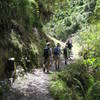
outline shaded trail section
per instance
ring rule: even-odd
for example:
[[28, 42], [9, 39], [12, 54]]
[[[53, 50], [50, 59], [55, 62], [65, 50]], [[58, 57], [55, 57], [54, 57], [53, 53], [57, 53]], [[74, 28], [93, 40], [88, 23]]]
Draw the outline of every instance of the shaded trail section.
[[[19, 75], [15, 81], [13, 81], [15, 82], [11, 84], [11, 87], [9, 91], [4, 91], [3, 98], [3, 100], [54, 100], [51, 95], [49, 90], [50, 82], [51, 81], [49, 75], [51, 74], [48, 74], [44, 73], [42, 68], [40, 69], [35, 69], [30, 73], [26, 73], [23, 77]], [[60, 70], [63, 70], [65, 68], [64, 64], [64, 60], [62, 56], [61, 59]], [[55, 67], [53, 62], [52, 67], [50, 67], [50, 73], [51, 73], [55, 72]], [[19, 70], [21, 70], [20, 68]]]
[[6, 90], [3, 97], [3, 100], [53, 100], [53, 99], [50, 94], [49, 90], [49, 86], [50, 82], [49, 76], [48, 74], [44, 74], [42, 70], [43, 69], [36, 69], [35, 68], [34, 73], [28, 73], [25, 75], [23, 76], [25, 77], [18, 77], [12, 85], [10, 91], [6, 92]]
[[[49, 77], [49, 74], [44, 73], [43, 70], [44, 69], [35, 69], [30, 73], [26, 73], [23, 77], [19, 75], [18, 77], [12, 85], [11, 83], [11, 87], [9, 91], [4, 91], [3, 98], [3, 100], [54, 100], [50, 94], [49, 88], [50, 82], [51, 81]], [[65, 66], [66, 67], [64, 63], [65, 63], [64, 60], [63, 56], [61, 56], [60, 70], [64, 70]], [[78, 53], [75, 54], [75, 56], [74, 58], [74, 54], [72, 54], [71, 57], [72, 60], [68, 60], [68, 64], [72, 63], [77, 55]], [[55, 68], [54, 63], [52, 63], [52, 67], [50, 69], [50, 73], [51, 73], [55, 72]], [[75, 53], [75, 52], [73, 52], [74, 51], [74, 49], [72, 50], [73, 53]]]

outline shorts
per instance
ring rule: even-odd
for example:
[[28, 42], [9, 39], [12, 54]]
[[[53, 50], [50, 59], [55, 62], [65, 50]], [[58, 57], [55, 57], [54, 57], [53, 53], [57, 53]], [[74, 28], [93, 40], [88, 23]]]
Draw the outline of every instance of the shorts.
[[60, 56], [58, 55], [54, 55], [54, 59], [55, 61], [60, 60]]
[[50, 65], [50, 57], [46, 58], [44, 58], [44, 63], [46, 68], [48, 68]]

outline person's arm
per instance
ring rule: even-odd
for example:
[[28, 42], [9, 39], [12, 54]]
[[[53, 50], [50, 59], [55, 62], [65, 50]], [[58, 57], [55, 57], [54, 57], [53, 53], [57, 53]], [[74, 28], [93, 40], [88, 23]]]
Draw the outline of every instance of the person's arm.
[[63, 55], [65, 55], [65, 47], [63, 50]]

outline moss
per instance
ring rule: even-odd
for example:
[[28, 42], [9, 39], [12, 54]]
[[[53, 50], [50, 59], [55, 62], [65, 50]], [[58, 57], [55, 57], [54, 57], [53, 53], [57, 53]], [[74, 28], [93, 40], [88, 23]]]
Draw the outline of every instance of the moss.
[[[3, 74], [4, 75], [7, 62], [6, 64], [6, 62], [8, 58], [13, 57], [15, 58], [16, 64], [20, 62], [20, 65], [22, 65], [22, 67], [26, 70], [30, 67], [30, 68], [34, 68], [35, 66], [40, 67], [41, 65], [41, 60], [43, 52], [43, 49], [45, 44], [45, 40], [44, 36], [41, 40], [40, 37], [40, 35], [37, 30], [37, 33], [28, 32], [21, 34], [20, 35], [17, 31], [13, 30], [12, 29], [11, 34], [6, 35], [5, 37], [0, 40], [1, 47], [0, 50], [0, 74], [1, 78]], [[29, 57], [27, 58], [31, 61], [30, 64], [31, 65], [27, 68], [26, 66], [25, 57]], [[8, 38], [9, 36], [9, 40]], [[39, 35], [36, 35], [37, 34]]]

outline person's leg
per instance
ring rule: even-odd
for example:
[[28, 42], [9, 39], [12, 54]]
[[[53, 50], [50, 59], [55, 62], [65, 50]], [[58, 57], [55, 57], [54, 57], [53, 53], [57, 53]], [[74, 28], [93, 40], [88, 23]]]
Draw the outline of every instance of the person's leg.
[[58, 57], [58, 71], [60, 67], [60, 57]]
[[72, 50], [70, 48], [69, 53], [69, 58], [71, 61]]
[[69, 52], [68, 57], [70, 60], [70, 48], [68, 54]]
[[68, 63], [68, 56], [66, 59], [66, 66]]
[[65, 66], [67, 63], [67, 57], [64, 57], [65, 61]]
[[43, 64], [43, 72], [45, 72], [45, 64]]
[[55, 70], [57, 70], [57, 59], [55, 59]]
[[45, 72], [46, 64], [46, 59], [44, 58], [43, 68], [43, 72]]
[[59, 68], [59, 62], [57, 58], [57, 71]]
[[50, 58], [48, 58], [47, 67], [47, 72], [49, 72], [50, 64]]
[[55, 70], [57, 70], [57, 61], [55, 59]]
[[54, 56], [54, 60], [55, 70], [57, 70], [57, 61], [56, 56]]
[[53, 65], [53, 57], [51, 55], [50, 62], [50, 67], [54, 66]]

